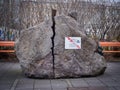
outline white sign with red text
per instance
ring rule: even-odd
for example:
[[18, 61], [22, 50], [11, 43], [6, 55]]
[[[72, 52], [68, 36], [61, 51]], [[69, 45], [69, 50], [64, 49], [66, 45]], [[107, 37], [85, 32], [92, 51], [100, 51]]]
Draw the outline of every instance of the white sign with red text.
[[65, 49], [81, 49], [81, 37], [65, 37]]

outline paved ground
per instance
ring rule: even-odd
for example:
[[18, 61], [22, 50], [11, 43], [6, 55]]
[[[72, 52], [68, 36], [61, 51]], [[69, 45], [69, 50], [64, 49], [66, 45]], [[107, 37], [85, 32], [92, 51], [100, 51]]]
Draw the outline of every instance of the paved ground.
[[0, 63], [0, 90], [120, 90], [120, 62], [110, 62], [112, 63], [108, 63], [108, 67], [104, 75], [98, 76], [99, 77], [86, 78], [68, 79], [32, 79], [24, 77], [24, 76], [21, 71], [20, 67], [18, 63]]

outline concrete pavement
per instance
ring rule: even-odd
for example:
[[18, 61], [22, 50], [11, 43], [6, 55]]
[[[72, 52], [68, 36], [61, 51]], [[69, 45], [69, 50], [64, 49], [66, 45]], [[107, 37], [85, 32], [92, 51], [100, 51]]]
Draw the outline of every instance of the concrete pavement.
[[114, 62], [108, 63], [108, 66], [104, 74], [100, 76], [88, 78], [84, 78], [66, 79], [33, 79], [27, 78], [23, 75], [19, 64], [17, 63], [0, 62], [0, 90], [120, 90], [120, 62]]

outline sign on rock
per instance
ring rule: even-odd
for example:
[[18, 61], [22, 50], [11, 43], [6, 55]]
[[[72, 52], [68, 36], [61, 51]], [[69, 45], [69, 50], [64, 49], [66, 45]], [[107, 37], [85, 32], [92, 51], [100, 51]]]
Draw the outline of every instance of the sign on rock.
[[65, 37], [65, 49], [81, 49], [81, 37]]

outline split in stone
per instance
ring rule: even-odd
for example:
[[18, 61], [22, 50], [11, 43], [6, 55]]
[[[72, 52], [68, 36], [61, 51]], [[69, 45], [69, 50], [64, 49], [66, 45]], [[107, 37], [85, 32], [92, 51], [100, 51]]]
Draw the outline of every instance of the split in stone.
[[[104, 73], [106, 66], [106, 62], [103, 56], [102, 56], [96, 52], [95, 51], [97, 47], [97, 45], [95, 41], [90, 38], [87, 37], [83, 31], [84, 30], [81, 30], [79, 25], [76, 20], [68, 16], [62, 15], [58, 15], [60, 16], [55, 16], [53, 20], [54, 21], [50, 20], [45, 21], [40, 24], [22, 31], [20, 36], [16, 41], [16, 54], [20, 62], [21, 67], [26, 76], [30, 77], [39, 78], [55, 78], [74, 77], [93, 76], [99, 75]], [[81, 37], [81, 49], [65, 49], [65, 37]]]

